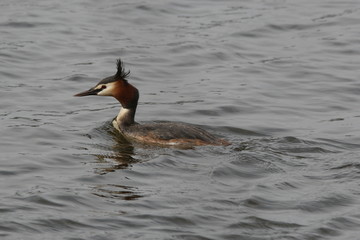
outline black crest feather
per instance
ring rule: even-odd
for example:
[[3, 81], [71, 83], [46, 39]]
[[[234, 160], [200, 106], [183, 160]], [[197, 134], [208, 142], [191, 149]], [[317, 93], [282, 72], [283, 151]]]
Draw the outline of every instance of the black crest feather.
[[125, 71], [124, 67], [122, 66], [124, 65], [122, 61], [120, 60], [122, 59], [118, 59], [117, 62], [117, 71], [115, 75], [115, 76], [123, 79], [126, 80], [127, 76], [128, 77], [130, 73], [130, 71]]

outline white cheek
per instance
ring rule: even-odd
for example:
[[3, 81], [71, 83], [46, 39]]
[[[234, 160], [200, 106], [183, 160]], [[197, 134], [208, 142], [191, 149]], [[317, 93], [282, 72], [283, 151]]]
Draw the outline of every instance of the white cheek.
[[108, 85], [108, 86], [97, 94], [97, 95], [102, 96], [112, 96], [113, 88], [113, 86], [112, 85]]
[[101, 92], [97, 93], [97, 95], [102, 96], [111, 96], [110, 92], [111, 93], [108, 89], [107, 89], [102, 90]]

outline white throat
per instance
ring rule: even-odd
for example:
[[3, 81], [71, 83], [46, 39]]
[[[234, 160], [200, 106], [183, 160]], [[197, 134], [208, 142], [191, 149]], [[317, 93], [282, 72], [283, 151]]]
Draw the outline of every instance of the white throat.
[[122, 122], [120, 121], [125, 120], [128, 115], [132, 113], [131, 112], [132, 109], [123, 108], [123, 106], [120, 110], [119, 114], [118, 114], [116, 119], [117, 121], [118, 122]]
[[135, 123], [134, 119], [135, 113], [135, 109], [127, 108], [121, 108], [120, 112], [119, 113], [116, 118], [116, 122], [117, 128], [124, 130], [125, 130], [125, 128]]

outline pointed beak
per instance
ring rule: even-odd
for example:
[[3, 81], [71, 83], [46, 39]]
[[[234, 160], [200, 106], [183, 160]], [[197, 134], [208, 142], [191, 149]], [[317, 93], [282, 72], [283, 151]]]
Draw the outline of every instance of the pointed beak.
[[92, 89], [86, 90], [88, 91], [81, 92], [77, 94], [73, 95], [77, 97], [92, 95], [98, 95], [96, 94], [102, 90], [98, 89], [90, 88]]

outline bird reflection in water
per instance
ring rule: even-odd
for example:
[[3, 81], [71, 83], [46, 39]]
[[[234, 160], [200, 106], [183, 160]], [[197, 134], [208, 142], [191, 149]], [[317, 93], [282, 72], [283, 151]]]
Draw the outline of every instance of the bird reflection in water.
[[[96, 157], [96, 160], [98, 167], [95, 168], [95, 172], [99, 174], [104, 174], [118, 170], [123, 169], [129, 168], [133, 164], [141, 161], [134, 158], [134, 146], [125, 139], [118, 133], [113, 128], [109, 128], [102, 132], [101, 137], [104, 138], [104, 133], [109, 137], [111, 137], [112, 144], [108, 144], [105, 146], [98, 144], [97, 143], [95, 147], [106, 151], [106, 153], [98, 153], [92, 155]], [[101, 130], [100, 128], [95, 131]]]
[[[95, 148], [107, 151], [105, 153], [91, 154], [96, 157], [96, 162], [95, 173], [102, 175], [121, 170], [130, 168], [134, 164], [141, 162], [142, 161], [134, 158], [134, 146], [125, 139], [112, 127], [106, 127], [110, 125], [105, 123], [105, 125], [93, 131], [90, 137], [95, 138], [99, 137], [107, 143], [106, 145], [100, 144], [95, 144]], [[114, 198], [126, 200], [135, 200], [143, 197], [140, 192], [136, 187], [127, 186], [120, 183], [113, 183], [109, 184], [99, 184], [93, 187], [92, 194], [99, 197], [108, 198]], [[110, 141], [113, 144], [109, 144]]]

